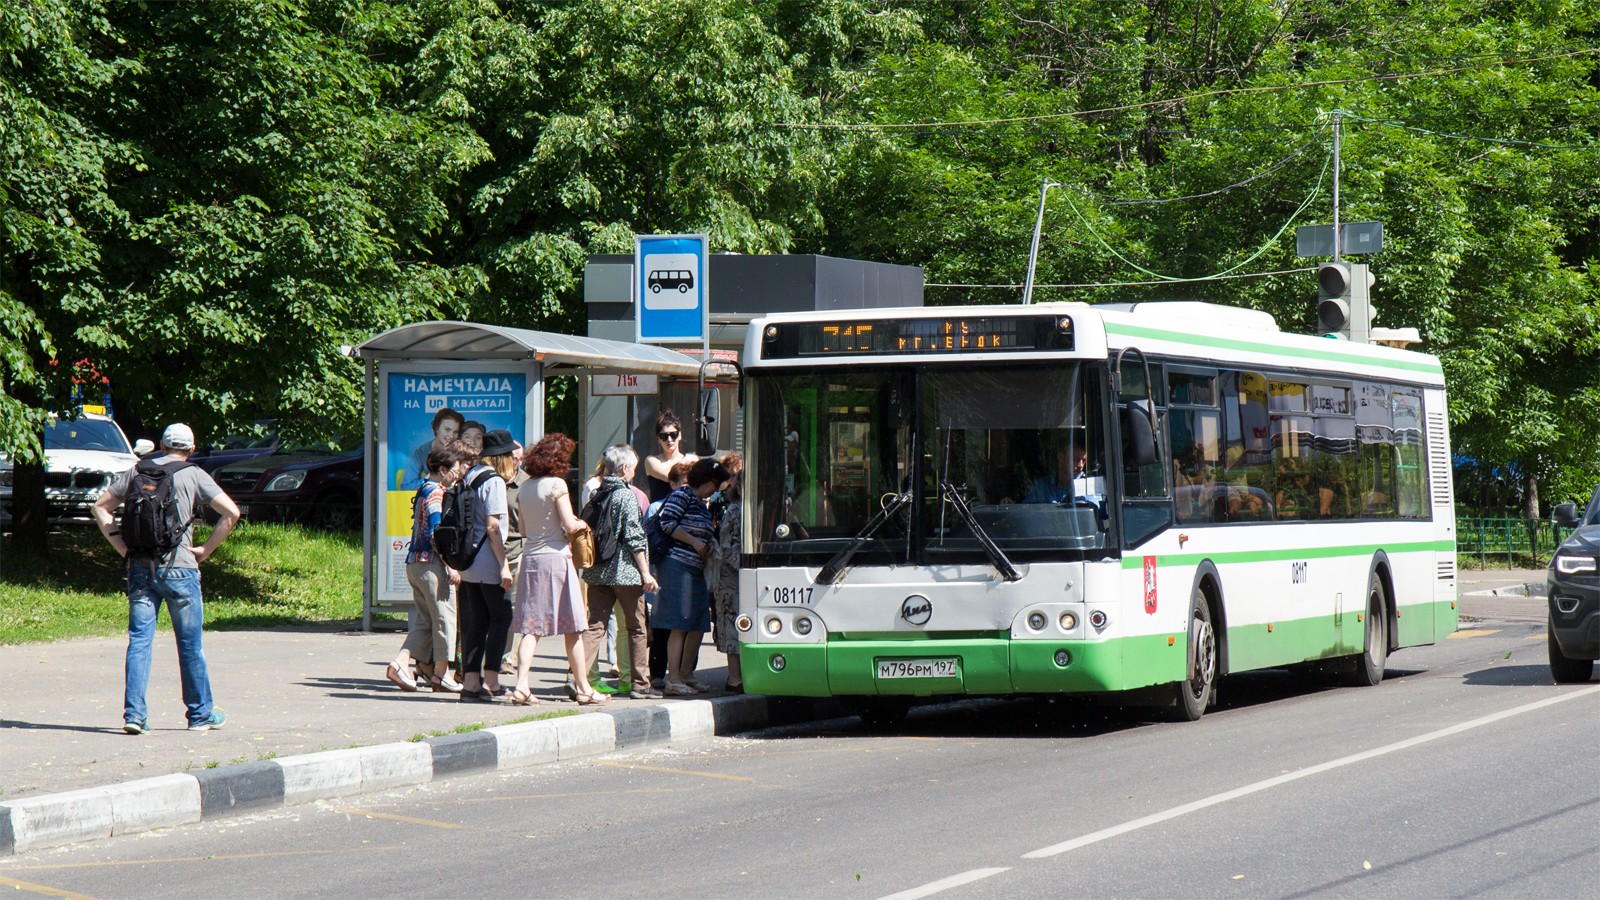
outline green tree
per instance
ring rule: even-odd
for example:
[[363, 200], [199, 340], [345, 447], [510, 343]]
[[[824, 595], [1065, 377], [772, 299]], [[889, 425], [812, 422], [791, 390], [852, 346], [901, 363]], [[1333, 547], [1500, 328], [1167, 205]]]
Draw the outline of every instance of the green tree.
[[[1281, 4], [1255, 0], [1153, 0], [1139, 5], [981, 2], [917, 6], [924, 39], [884, 46], [859, 67], [860, 76], [823, 111], [830, 121], [868, 128], [838, 132], [829, 143], [845, 161], [823, 204], [829, 231], [814, 245], [832, 252], [924, 264], [932, 283], [1020, 284], [1042, 179], [1064, 184], [1049, 195], [1038, 282], [1098, 284], [1303, 267], [1283, 226], [1330, 220], [1328, 158], [1333, 112], [1342, 111], [1341, 205], [1344, 220], [1382, 220], [1388, 246], [1371, 259], [1380, 326], [1415, 325], [1446, 366], [1458, 449], [1518, 470], [1534, 504], [1540, 477], [1593, 482], [1600, 473], [1600, 452], [1593, 441], [1600, 393], [1600, 347], [1596, 347], [1596, 160], [1600, 145], [1596, 8], [1592, 4], [1470, 1], [1424, 6], [1381, 0]], [[1293, 330], [1311, 330], [1314, 286], [1306, 273], [1276, 278], [1036, 291], [1037, 299], [1126, 300], [1197, 298], [1263, 308]], [[1020, 292], [936, 287], [928, 293], [935, 302], [1005, 302]]]
[[0, 251], [0, 451], [16, 461], [12, 510], [17, 532], [34, 548], [42, 546], [46, 518], [40, 439], [50, 398], [70, 391], [70, 379], [48, 364], [56, 358], [58, 343], [72, 344], [85, 324], [84, 310], [102, 297], [100, 235], [126, 221], [108, 191], [107, 171], [129, 158], [128, 150], [96, 126], [92, 116], [104, 93], [128, 68], [120, 62], [103, 60], [92, 48], [117, 40], [96, 2], [76, 2], [68, 4], [12, 4], [0, 9]]
[[83, 311], [97, 325], [82, 336], [112, 379], [119, 399], [148, 419], [184, 418], [205, 432], [228, 423], [275, 415], [292, 434], [351, 430], [359, 422], [360, 368], [339, 350], [388, 327], [433, 315], [456, 297], [479, 289], [482, 277], [470, 267], [441, 266], [430, 258], [428, 242], [449, 220], [448, 194], [462, 174], [487, 157], [486, 145], [464, 124], [418, 104], [406, 90], [405, 72], [424, 37], [422, 19], [408, 7], [364, 0], [279, 3], [202, 2], [117, 6], [112, 20], [136, 54], [138, 72], [117, 82], [115, 98], [130, 113], [105, 117], [104, 127], [138, 150], [138, 164], [119, 171], [112, 195], [133, 221], [108, 244], [104, 269], [113, 290]]

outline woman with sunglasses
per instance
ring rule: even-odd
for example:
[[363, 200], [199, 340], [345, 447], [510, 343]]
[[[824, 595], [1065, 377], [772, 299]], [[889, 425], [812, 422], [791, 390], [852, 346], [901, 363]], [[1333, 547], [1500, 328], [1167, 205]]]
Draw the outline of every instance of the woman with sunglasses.
[[669, 473], [677, 463], [693, 463], [699, 459], [696, 455], [683, 453], [683, 429], [679, 420], [671, 410], [663, 410], [657, 419], [655, 433], [661, 448], [659, 454], [647, 456], [645, 462], [649, 502], [653, 503], [665, 499], [672, 491], [669, 482]]

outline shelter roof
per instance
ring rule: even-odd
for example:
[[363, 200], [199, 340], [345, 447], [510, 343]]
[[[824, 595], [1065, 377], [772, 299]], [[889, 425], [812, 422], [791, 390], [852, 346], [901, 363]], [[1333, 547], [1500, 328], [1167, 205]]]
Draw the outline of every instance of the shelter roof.
[[537, 360], [549, 368], [571, 367], [595, 371], [637, 372], [695, 377], [700, 365], [695, 358], [664, 347], [457, 321], [430, 321], [407, 324], [376, 335], [356, 347], [354, 354], [365, 359]]

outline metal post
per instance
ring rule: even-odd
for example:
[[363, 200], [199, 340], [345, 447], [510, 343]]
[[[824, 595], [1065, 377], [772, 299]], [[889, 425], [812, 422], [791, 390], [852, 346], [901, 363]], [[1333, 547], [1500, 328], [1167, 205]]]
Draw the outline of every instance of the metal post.
[[1333, 213], [1332, 223], [1333, 235], [1333, 260], [1336, 262], [1340, 260], [1342, 245], [1340, 226], [1340, 209], [1339, 194], [1340, 172], [1341, 124], [1342, 112], [1337, 110], [1333, 114], [1333, 155], [1332, 164], [1333, 170], [1332, 191]]
[[1046, 196], [1049, 189], [1061, 185], [1046, 178], [1042, 183], [1035, 227], [1032, 237], [1025, 279], [1024, 292], [1022, 302], [1025, 306], [1031, 304], [1031, 300], [1034, 282], [1037, 256], [1041, 239], [1042, 223], [1045, 207]]
[[364, 360], [364, 391], [363, 460], [364, 468], [362, 509], [363, 513], [362, 531], [363, 543], [362, 630], [369, 633], [372, 629], [372, 609], [375, 597], [374, 569], [376, 565], [375, 555], [376, 503], [377, 492], [375, 488], [378, 467], [374, 445], [376, 441], [373, 394], [375, 361], [370, 357]]

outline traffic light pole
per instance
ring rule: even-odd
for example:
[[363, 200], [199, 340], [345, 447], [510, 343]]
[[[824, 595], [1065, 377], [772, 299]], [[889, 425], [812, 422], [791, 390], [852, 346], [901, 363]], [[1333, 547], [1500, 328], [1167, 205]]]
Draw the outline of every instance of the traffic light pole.
[[1340, 209], [1339, 193], [1340, 179], [1341, 119], [1341, 112], [1336, 110], [1333, 114], [1332, 166], [1333, 170], [1332, 191], [1333, 215], [1332, 219], [1333, 241], [1333, 261], [1338, 262], [1341, 258]]

